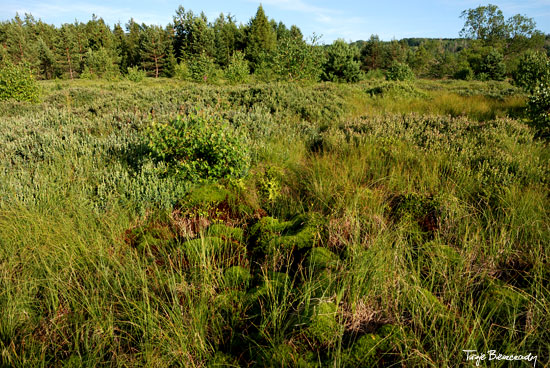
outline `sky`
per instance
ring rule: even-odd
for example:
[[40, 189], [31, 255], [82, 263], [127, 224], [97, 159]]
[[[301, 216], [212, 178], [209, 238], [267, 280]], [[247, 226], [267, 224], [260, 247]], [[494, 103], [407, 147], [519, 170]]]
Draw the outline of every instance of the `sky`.
[[0, 21], [12, 19], [17, 12], [22, 16], [26, 13], [32, 14], [35, 18], [58, 26], [64, 23], [72, 23], [76, 20], [86, 22], [95, 14], [111, 26], [120, 22], [123, 26], [131, 18], [140, 23], [166, 25], [170, 22], [179, 5], [196, 13], [204, 12], [211, 22], [221, 13], [234, 15], [239, 23], [247, 23], [254, 15], [261, 2], [268, 17], [284, 23], [288, 26], [297, 25], [305, 36], [321, 35], [321, 43], [330, 43], [336, 39], [341, 38], [347, 41], [366, 40], [375, 33], [383, 40], [387, 40], [417, 37], [442, 38], [457, 38], [464, 24], [464, 20], [460, 18], [460, 13], [464, 10], [491, 3], [500, 7], [506, 19], [518, 13], [535, 19], [538, 29], [545, 33], [550, 33], [550, 0], [513, 0], [480, 2], [480, 0], [427, 0], [423, 1], [407, 0], [316, 0], [244, 0], [230, 1], [216, 0], [212, 1], [188, 0], [171, 1], [167, 0], [114, 0], [108, 1], [86, 0], [0, 0]]

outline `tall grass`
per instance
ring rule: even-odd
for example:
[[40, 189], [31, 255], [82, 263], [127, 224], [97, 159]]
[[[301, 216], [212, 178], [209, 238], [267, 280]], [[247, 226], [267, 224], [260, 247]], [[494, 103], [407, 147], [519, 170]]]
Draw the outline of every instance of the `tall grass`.
[[[353, 85], [265, 85], [216, 87], [146, 79], [138, 84], [91, 81], [45, 83], [43, 101], [38, 105], [9, 102], [0, 103], [0, 332], [0, 364], [6, 366], [311, 366], [466, 366], [464, 350], [496, 350], [503, 354], [535, 354], [542, 365], [548, 363], [550, 334], [549, 252], [550, 234], [548, 146], [520, 121], [511, 119], [524, 102], [507, 84], [420, 81], [411, 86], [376, 86], [377, 80]], [[185, 182], [166, 175], [164, 164], [151, 161], [142, 131], [153, 121], [164, 121], [196, 109], [222, 117], [243, 133], [252, 152], [253, 165], [248, 178], [211, 183]]]

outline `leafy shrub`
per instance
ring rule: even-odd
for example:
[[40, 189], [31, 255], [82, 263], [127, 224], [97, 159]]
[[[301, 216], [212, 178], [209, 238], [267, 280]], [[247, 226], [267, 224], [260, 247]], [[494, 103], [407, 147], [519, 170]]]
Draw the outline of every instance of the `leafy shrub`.
[[0, 100], [14, 99], [18, 101], [26, 101], [37, 102], [39, 94], [39, 89], [30, 69], [24, 66], [14, 65], [10, 63], [0, 67]]
[[537, 135], [547, 138], [550, 137], [550, 85], [545, 85], [541, 84], [538, 88], [537, 87], [529, 99], [528, 106], [528, 114], [534, 127], [537, 131]]
[[[287, 36], [281, 39], [278, 43], [277, 49], [273, 58], [273, 65], [274, 73], [282, 80], [294, 81], [295, 80], [307, 80], [318, 81], [321, 72], [322, 56], [319, 48], [308, 44], [300, 37]], [[312, 41], [315, 43], [315, 39]]]
[[84, 69], [80, 77], [84, 79], [96, 79], [101, 78], [110, 80], [119, 77], [119, 70], [117, 65], [118, 61], [118, 58], [110, 54], [108, 50], [102, 47], [95, 51], [90, 49], [86, 52], [84, 60]]
[[481, 72], [487, 74], [487, 79], [496, 80], [504, 80], [506, 73], [506, 65], [503, 60], [503, 55], [498, 50], [493, 49], [485, 56], [483, 61], [482, 68]]
[[174, 78], [182, 80], [188, 80], [190, 77], [189, 68], [186, 62], [181, 62], [177, 64], [176, 64], [174, 68]]
[[266, 82], [275, 81], [276, 77], [273, 66], [273, 62], [270, 57], [265, 56], [260, 62], [256, 64], [254, 71], [254, 77], [257, 81]]
[[249, 66], [247, 60], [246, 62], [243, 52], [235, 51], [231, 57], [228, 65], [225, 71], [225, 76], [227, 80], [231, 83], [241, 83], [246, 82], [249, 76], [250, 72]]
[[143, 70], [141, 70], [136, 66], [132, 67], [128, 67], [127, 71], [128, 71], [127, 75], [126, 76], [127, 79], [133, 82], [138, 82], [142, 81], [145, 77], [147, 73]]
[[327, 57], [323, 67], [324, 70], [323, 75], [323, 79], [329, 81], [358, 82], [362, 77], [362, 73], [360, 69], [360, 64], [355, 59], [358, 52], [343, 40], [340, 39], [335, 41], [328, 49], [327, 53]]
[[550, 59], [545, 55], [539, 52], [529, 52], [524, 54], [520, 61], [517, 69], [513, 75], [514, 84], [522, 88], [528, 92], [532, 93], [541, 84], [550, 85]]
[[467, 66], [464, 66], [455, 73], [454, 76], [455, 79], [466, 80], [472, 80], [474, 77], [474, 73], [472, 69], [469, 65], [465, 65]]
[[183, 118], [179, 117], [166, 124], [154, 124], [147, 130], [148, 144], [154, 159], [166, 162], [171, 172], [181, 178], [193, 181], [217, 179], [227, 177], [241, 177], [245, 175], [250, 164], [249, 155], [240, 138], [225, 124], [214, 118], [193, 114]]
[[215, 82], [218, 78], [218, 70], [214, 62], [214, 59], [209, 56], [205, 53], [201, 53], [201, 54], [194, 56], [191, 60], [188, 67], [189, 71], [189, 75], [190, 79], [196, 82]]
[[386, 75], [387, 80], [393, 81], [397, 81], [414, 80], [415, 78], [414, 73], [408, 65], [403, 63], [398, 62], [394, 62], [389, 69]]
[[365, 75], [365, 79], [367, 80], [384, 79], [385, 77], [385, 76], [384, 72], [380, 69], [370, 69]]

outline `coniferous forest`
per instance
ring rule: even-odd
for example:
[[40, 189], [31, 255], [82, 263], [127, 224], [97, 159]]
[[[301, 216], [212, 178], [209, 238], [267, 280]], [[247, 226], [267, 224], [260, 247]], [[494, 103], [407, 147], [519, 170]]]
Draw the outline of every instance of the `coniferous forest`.
[[519, 14], [506, 18], [497, 6], [488, 4], [456, 14], [465, 23], [455, 39], [412, 38], [384, 41], [374, 34], [368, 40], [323, 42], [321, 36], [304, 36], [299, 27], [270, 19], [261, 6], [249, 21], [222, 14], [215, 20], [179, 7], [167, 26], [140, 24], [131, 19], [125, 24], [108, 25], [100, 17], [54, 26], [26, 14], [0, 23], [0, 367], [474, 367], [549, 366], [550, 354], [550, 36], [540, 31], [532, 18]]
[[239, 23], [233, 16], [221, 14], [214, 20], [208, 20], [204, 13], [196, 14], [180, 6], [176, 11], [172, 22], [164, 27], [137, 23], [131, 18], [125, 25], [115, 24], [112, 28], [95, 15], [85, 23], [77, 21], [57, 27], [35, 19], [31, 14], [17, 15], [11, 20], [0, 23], [0, 61], [29, 66], [37, 79], [114, 79], [126, 76], [131, 78], [142, 70], [149, 77], [171, 77], [196, 81], [225, 79], [241, 83], [251, 74], [259, 81], [293, 81], [297, 80], [354, 82], [379, 75], [393, 68], [410, 68], [417, 77], [435, 79], [448, 78], [466, 80], [503, 80], [516, 72], [521, 58], [529, 51], [547, 54], [550, 50], [550, 36], [538, 31], [533, 19], [518, 14], [506, 20], [497, 6], [489, 5], [465, 11], [461, 16], [466, 21], [460, 35], [464, 38], [450, 39], [406, 39], [383, 42], [375, 34], [368, 40], [348, 43], [340, 39], [329, 45], [321, 45], [316, 35], [305, 39], [297, 25], [288, 26], [267, 17], [261, 5], [253, 18], [246, 23]]

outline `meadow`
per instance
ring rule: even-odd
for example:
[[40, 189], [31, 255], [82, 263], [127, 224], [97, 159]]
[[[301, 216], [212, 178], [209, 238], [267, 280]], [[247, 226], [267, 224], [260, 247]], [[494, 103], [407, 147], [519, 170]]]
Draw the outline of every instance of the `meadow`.
[[[12, 367], [173, 367], [417, 367], [472, 366], [463, 350], [494, 351], [507, 355], [536, 354], [538, 367], [550, 362], [550, 152], [547, 142], [537, 138], [524, 117], [527, 95], [507, 82], [428, 80], [397, 82], [374, 79], [353, 84], [323, 83], [254, 83], [245, 85], [205, 84], [158, 78], [139, 82], [87, 80], [40, 82], [40, 102], [0, 101], [0, 366]], [[529, 366], [533, 363], [494, 361], [489, 366]]]

